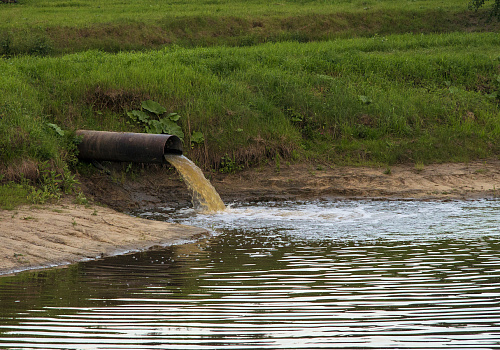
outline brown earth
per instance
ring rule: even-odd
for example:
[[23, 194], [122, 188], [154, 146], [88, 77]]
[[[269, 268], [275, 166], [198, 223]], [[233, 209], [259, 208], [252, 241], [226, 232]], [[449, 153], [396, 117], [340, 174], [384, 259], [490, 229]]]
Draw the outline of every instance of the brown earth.
[[[400, 165], [389, 168], [365, 167], [332, 167], [316, 164], [300, 164], [280, 167], [280, 169], [271, 166], [249, 169], [233, 174], [212, 173], [207, 175], [225, 203], [237, 201], [296, 200], [324, 198], [380, 198], [403, 199], [469, 199], [489, 197], [496, 197], [500, 188], [500, 160], [489, 160], [466, 163], [437, 164], [418, 167], [414, 165]], [[99, 202], [125, 212], [137, 208], [147, 208], [160, 205], [185, 206], [190, 205], [190, 196], [177, 173], [167, 169], [158, 168], [145, 170], [133, 180], [125, 178], [116, 182], [117, 174], [112, 175], [98, 174], [83, 180], [85, 192]]]
[[[377, 198], [431, 200], [470, 199], [496, 197], [500, 183], [500, 160], [489, 160], [467, 163], [426, 165], [421, 167], [410, 165], [400, 165], [388, 168], [348, 167], [329, 167], [325, 165], [304, 164], [276, 167], [264, 167], [245, 170], [234, 174], [207, 174], [212, 183], [226, 203], [246, 201], [364, 198]], [[100, 206], [85, 207], [67, 202], [41, 207], [24, 207], [11, 211], [0, 211], [0, 238], [3, 244], [0, 250], [0, 274], [26, 269], [53, 266], [167, 245], [201, 237], [208, 233], [202, 229], [140, 219]], [[123, 212], [162, 205], [177, 206], [190, 206], [190, 196], [179, 176], [173, 170], [160, 166], [149, 166], [126, 175], [120, 166], [108, 164], [110, 170], [81, 178], [82, 189], [88, 198]]]
[[0, 275], [30, 269], [67, 265], [72, 263], [114, 255], [122, 254], [175, 244], [188, 240], [198, 239], [209, 234], [206, 230], [197, 228], [137, 218], [99, 206], [91, 206], [75, 205], [68, 201], [61, 203], [44, 206], [24, 206], [12, 211], [0, 210], [0, 239], [2, 243], [0, 250]]

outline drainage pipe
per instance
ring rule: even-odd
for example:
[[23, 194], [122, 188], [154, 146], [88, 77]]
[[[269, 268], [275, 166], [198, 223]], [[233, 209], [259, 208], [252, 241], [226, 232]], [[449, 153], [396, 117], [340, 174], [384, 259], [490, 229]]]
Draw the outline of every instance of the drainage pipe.
[[108, 161], [132, 162], [143, 163], [166, 163], [164, 154], [182, 154], [182, 142], [176, 135], [156, 134], [134, 133], [115, 132], [84, 130], [77, 130], [76, 135], [82, 137], [82, 141], [78, 144], [79, 156], [80, 159]]

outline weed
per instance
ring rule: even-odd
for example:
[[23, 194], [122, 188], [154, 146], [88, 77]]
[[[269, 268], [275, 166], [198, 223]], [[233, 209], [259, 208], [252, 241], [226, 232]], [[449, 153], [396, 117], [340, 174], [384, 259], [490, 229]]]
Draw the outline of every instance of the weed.
[[191, 148], [195, 147], [194, 146], [194, 144], [200, 144], [204, 143], [205, 139], [204, 138], [203, 133], [202, 133], [198, 131], [193, 131], [193, 132], [190, 139], [191, 144]]
[[35, 187], [31, 187], [31, 191], [28, 195], [27, 197], [30, 202], [36, 204], [44, 204], [51, 201], [60, 199], [60, 194], [58, 193], [53, 193], [47, 192], [46, 188], [42, 189], [36, 188]]
[[53, 49], [52, 44], [51, 44], [49, 39], [45, 37], [41, 36], [36, 36], [31, 39], [27, 51], [28, 54], [43, 56], [51, 53]]
[[221, 158], [221, 164], [220, 162], [219, 172], [224, 173], [235, 173], [235, 172], [240, 170], [243, 168], [242, 166], [237, 164], [234, 158], [226, 154], [226, 155]]
[[129, 163], [126, 168], [125, 171], [127, 173], [131, 172], [133, 167], [133, 163]]
[[493, 79], [491, 80], [493, 81], [492, 92], [486, 95], [486, 96], [492, 100], [496, 101], [496, 103], [500, 104], [500, 75], [495, 75]]
[[280, 161], [281, 157], [280, 157], [279, 153], [276, 153], [275, 158], [275, 171], [278, 173], [280, 173], [281, 168], [280, 167]]
[[74, 202], [75, 204], [84, 205], [86, 205], [85, 206], [89, 204], [89, 202], [85, 195], [84, 196], [83, 192], [78, 192], [76, 198], [75, 196]]
[[415, 171], [420, 173], [421, 172], [423, 171], [425, 167], [423, 162], [419, 162], [415, 163], [415, 168], [414, 166]]
[[3, 39], [0, 39], [0, 56], [2, 55], [9, 56], [11, 53], [12, 45], [12, 41], [11, 37], [7, 34], [3, 36]]
[[475, 174], [485, 174], [489, 172], [489, 169], [485, 168], [481, 169], [478, 169], [473, 172]]
[[25, 254], [19, 253], [14, 253], [13, 256], [19, 263], [29, 263], [29, 260], [26, 259], [24, 255]]
[[[151, 100], [141, 102], [142, 110], [134, 110], [126, 114], [131, 118], [131, 120], [138, 124], [142, 125], [147, 133], [158, 134], [166, 134], [178, 136], [181, 140], [185, 137], [181, 127], [177, 123], [181, 116], [176, 113], [172, 113], [166, 114], [167, 110], [158, 103]], [[157, 119], [150, 119], [155, 118]]]
[[358, 98], [363, 104], [368, 105], [372, 103], [374, 101], [369, 97], [364, 95], [360, 95], [359, 97], [358, 95]]

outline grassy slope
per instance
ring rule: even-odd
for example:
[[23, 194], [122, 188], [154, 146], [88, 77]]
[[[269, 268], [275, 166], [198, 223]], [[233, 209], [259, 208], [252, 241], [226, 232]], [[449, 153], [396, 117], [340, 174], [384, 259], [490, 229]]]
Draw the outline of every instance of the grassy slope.
[[[308, 159], [340, 164], [391, 164], [399, 162], [427, 162], [460, 161], [498, 155], [500, 137], [498, 100], [487, 96], [500, 90], [498, 51], [500, 39], [497, 33], [469, 33], [472, 14], [465, 11], [467, 2], [445, 1], [361, 1], [287, 2], [281, 5], [258, 1], [242, 3], [186, 0], [173, 5], [160, 1], [109, 1], [101, 3], [83, 1], [22, 1], [20, 5], [0, 5], [0, 31], [6, 33], [11, 53], [31, 50], [38, 55], [5, 57], [0, 63], [0, 175], [5, 180], [38, 177], [40, 164], [47, 162], [57, 169], [74, 160], [71, 132], [61, 136], [46, 123], [54, 123], [68, 131], [80, 128], [140, 131], [139, 126], [130, 122], [124, 111], [140, 107], [141, 100], [152, 99], [181, 114], [187, 154], [206, 169], [233, 169], [269, 161]], [[119, 38], [123, 37], [141, 49], [149, 46], [140, 44], [151, 39], [146, 32], [162, 35], [152, 47], [164, 46], [164, 34], [180, 45], [168, 45], [158, 50], [114, 54], [84, 49], [88, 46], [109, 50], [122, 49]], [[206, 141], [189, 148], [192, 131], [202, 131]], [[40, 57], [43, 53], [60, 53], [66, 50], [78, 52], [62, 56]], [[30, 34], [23, 44], [17, 35], [23, 31]], [[430, 34], [433, 28], [439, 32], [452, 28], [455, 33]], [[351, 35], [352, 39], [324, 40]], [[91, 38], [95, 45], [78, 38]], [[217, 46], [221, 43], [246, 47]], [[394, 20], [412, 17], [412, 22]], [[458, 23], [456, 18], [469, 19], [464, 23]], [[273, 42], [292, 38], [296, 41]], [[212, 47], [190, 47], [199, 44]]]
[[266, 42], [295, 40], [303, 42], [379, 34], [447, 32], [465, 30], [485, 30], [484, 25], [478, 25], [478, 17], [467, 11], [468, 0], [443, 0], [437, 1], [415, 0], [365, 0], [297, 1], [271, 2], [262, 0], [244, 1], [221, 0], [217, 1], [185, 0], [176, 2], [152, 0], [148, 1], [95, 1], [91, 0], [65, 1], [21, 0], [18, 5], [4, 4], [0, 9], [0, 54], [10, 55], [22, 53], [39, 54], [60, 54], [95, 49], [111, 52], [151, 49], [173, 44], [190, 47], [227, 45], [232, 46], [248, 46]]

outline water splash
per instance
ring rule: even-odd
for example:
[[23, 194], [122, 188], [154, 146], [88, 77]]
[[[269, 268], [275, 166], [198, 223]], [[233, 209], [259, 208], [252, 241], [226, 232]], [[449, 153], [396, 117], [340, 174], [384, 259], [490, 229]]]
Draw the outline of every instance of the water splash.
[[225, 206], [219, 195], [215, 189], [205, 177], [200, 168], [195, 165], [191, 160], [182, 155], [166, 154], [165, 159], [171, 164], [172, 164], [181, 175], [189, 190], [192, 191], [192, 198], [193, 204], [197, 209], [201, 209], [206, 212], [216, 212], [225, 210]]

